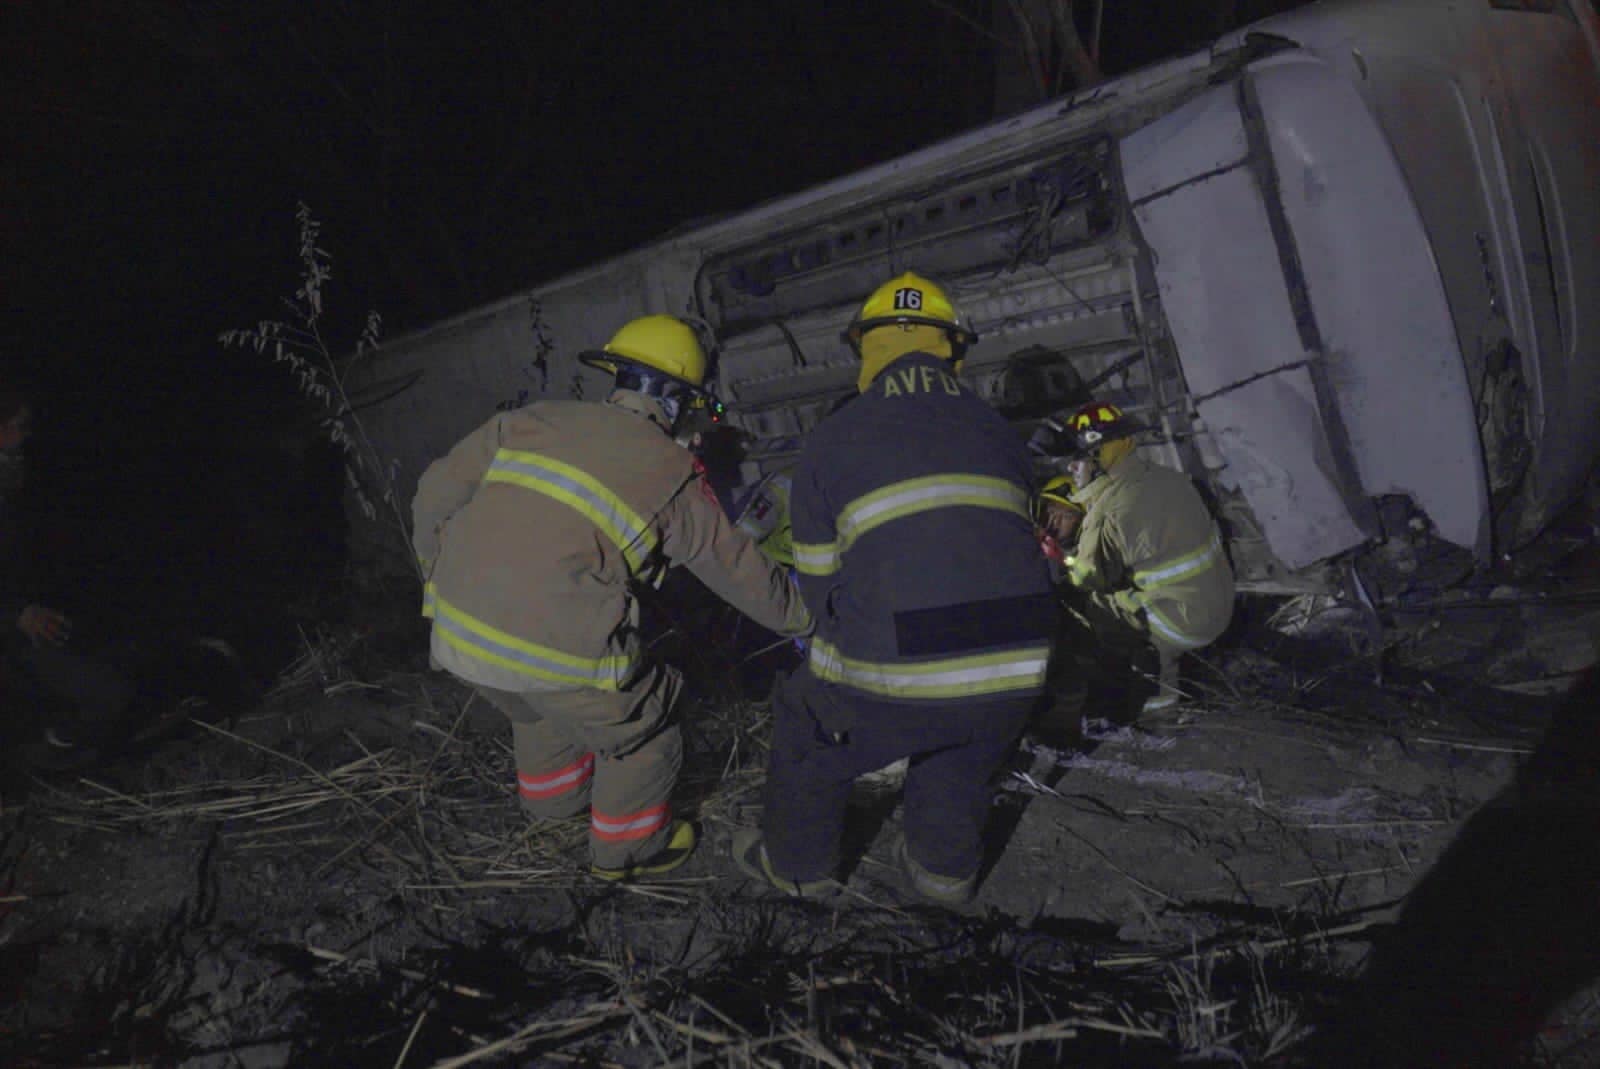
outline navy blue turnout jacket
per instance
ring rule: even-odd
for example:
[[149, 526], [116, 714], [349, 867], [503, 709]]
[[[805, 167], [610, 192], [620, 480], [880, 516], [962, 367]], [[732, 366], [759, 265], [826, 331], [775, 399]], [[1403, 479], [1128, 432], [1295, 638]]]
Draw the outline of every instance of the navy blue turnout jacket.
[[802, 593], [817, 622], [808, 660], [816, 677], [892, 701], [958, 703], [985, 697], [1017, 697], [1041, 690], [1057, 619], [1048, 567], [1032, 530], [1032, 469], [1023, 442], [1001, 416], [959, 382], [944, 359], [914, 351], [891, 362], [864, 393], [812, 430], [794, 477], [791, 502], [795, 558]]

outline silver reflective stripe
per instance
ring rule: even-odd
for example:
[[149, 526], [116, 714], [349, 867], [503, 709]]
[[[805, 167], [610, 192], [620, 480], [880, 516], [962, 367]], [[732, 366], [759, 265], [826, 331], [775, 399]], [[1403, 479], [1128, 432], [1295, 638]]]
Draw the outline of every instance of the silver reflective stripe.
[[527, 793], [553, 795], [567, 792], [573, 785], [588, 781], [594, 771], [595, 759], [593, 754], [589, 754], [581, 760], [558, 771], [541, 777], [529, 775], [520, 771], [517, 774], [519, 789]]
[[608, 841], [620, 841], [646, 838], [668, 824], [671, 814], [670, 804], [662, 803], [647, 809], [621, 817], [614, 817], [591, 809], [591, 830], [595, 837]]
[[492, 627], [468, 615], [434, 594], [432, 600], [435, 633], [451, 647], [470, 658], [519, 677], [521, 682], [536, 681], [562, 688], [583, 687], [614, 691], [633, 671], [633, 661], [626, 656], [610, 655], [599, 658], [585, 658], [528, 642]]
[[546, 456], [530, 452], [502, 449], [497, 452], [483, 481], [506, 483], [541, 493], [574, 508], [595, 524], [623, 555], [633, 570], [638, 571], [657, 543], [654, 533], [646, 521], [619, 497], [581, 469]]
[[889, 522], [934, 509], [957, 507], [987, 508], [1011, 513], [1031, 522], [1028, 496], [1024, 488], [1001, 478], [961, 474], [939, 474], [890, 484], [854, 500], [843, 507], [836, 518], [837, 540], [824, 543], [794, 543], [792, 547], [796, 567], [802, 574], [821, 576], [833, 574], [842, 566], [843, 555], [864, 534]]
[[933, 700], [962, 698], [1016, 691], [1032, 691], [1043, 685], [1050, 652], [1048, 644], [1002, 652], [909, 663], [875, 663], [848, 658], [827, 641], [813, 640], [809, 655], [811, 669], [819, 679], [846, 684], [867, 692], [888, 697]]
[[1142, 602], [1146, 617], [1152, 632], [1161, 636], [1169, 644], [1180, 649], [1197, 649], [1209, 645], [1209, 640], [1200, 640], [1184, 633], [1172, 625], [1159, 611], [1156, 607], [1148, 602]]
[[844, 553], [864, 534], [888, 522], [929, 510], [950, 507], [975, 507], [995, 509], [1031, 519], [1027, 494], [1024, 488], [1001, 478], [959, 474], [938, 474], [890, 484], [851, 502], [841, 509], [836, 522], [839, 554]]
[[1219, 533], [1213, 528], [1206, 544], [1198, 550], [1191, 551], [1154, 568], [1143, 568], [1133, 573], [1132, 580], [1144, 589], [1168, 585], [1202, 573], [1217, 564], [1223, 554]]
[[838, 571], [841, 561], [837, 543], [805, 544], [796, 542], [791, 546], [797, 570], [803, 574], [820, 576], [833, 574]]

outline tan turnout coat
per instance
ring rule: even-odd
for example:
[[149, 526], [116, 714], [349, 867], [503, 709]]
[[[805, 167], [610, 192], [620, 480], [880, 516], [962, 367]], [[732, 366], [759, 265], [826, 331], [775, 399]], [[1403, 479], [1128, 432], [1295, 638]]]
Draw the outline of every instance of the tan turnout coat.
[[1178, 651], [1203, 647], [1219, 637], [1230, 621], [1234, 602], [1234, 578], [1215, 523], [1201, 496], [1187, 476], [1130, 454], [1073, 498], [1086, 510], [1067, 572], [1073, 585], [1088, 593], [1106, 596], [1131, 619], [1144, 619], [1154, 644]]
[[657, 583], [668, 564], [684, 565], [718, 596], [772, 631], [798, 635], [810, 630], [809, 616], [789, 578], [729, 523], [689, 452], [669, 437], [659, 405], [636, 394], [617, 393], [605, 404], [552, 401], [498, 414], [425, 470], [414, 501], [414, 546], [426, 575], [424, 614], [433, 618], [431, 652], [438, 665], [474, 684], [515, 692], [623, 688], [643, 669], [637, 585]]

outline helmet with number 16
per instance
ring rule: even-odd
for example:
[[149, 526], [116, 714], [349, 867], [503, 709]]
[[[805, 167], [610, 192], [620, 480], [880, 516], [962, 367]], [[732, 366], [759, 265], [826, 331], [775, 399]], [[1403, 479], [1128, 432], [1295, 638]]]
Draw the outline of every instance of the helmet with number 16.
[[862, 336], [871, 330], [891, 326], [927, 325], [943, 329], [950, 340], [953, 360], [960, 361], [967, 347], [977, 341], [977, 334], [963, 322], [952, 302], [940, 287], [916, 273], [906, 272], [882, 285], [869, 296], [842, 335], [847, 344], [859, 353]]

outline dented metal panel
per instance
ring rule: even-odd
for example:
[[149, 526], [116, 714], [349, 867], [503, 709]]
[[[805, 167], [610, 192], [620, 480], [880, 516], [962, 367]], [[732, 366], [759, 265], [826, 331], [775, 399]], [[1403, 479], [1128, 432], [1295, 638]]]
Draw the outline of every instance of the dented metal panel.
[[1249, 167], [1249, 143], [1234, 85], [1211, 90], [1122, 142], [1123, 175], [1142, 236], [1151, 249], [1161, 302], [1195, 406], [1227, 464], [1217, 480], [1244, 493], [1276, 555], [1291, 568], [1304, 567], [1359, 545], [1367, 537], [1346, 504], [1346, 490], [1326, 434], [1309, 365], [1319, 354], [1308, 350], [1298, 324], [1260, 183]]
[[1474, 400], [1491, 499], [1495, 546], [1508, 547], [1538, 532], [1581, 486], [1600, 448], [1600, 361], [1595, 358], [1600, 305], [1590, 298], [1600, 277], [1600, 129], [1600, 18], [1584, 0], [1527, 5], [1480, 2], [1444, 5], [1433, 0], [1330, 0], [1258, 23], [1219, 42], [1240, 45], [1251, 34], [1269, 33], [1313, 53], [1339, 73], [1375, 113], [1426, 229], [1430, 255], [1442, 280]]
[[1489, 504], [1473, 400], [1443, 289], [1421, 221], [1393, 154], [1354, 88], [1319, 59], [1302, 53], [1288, 53], [1254, 64], [1246, 75], [1260, 108], [1261, 124], [1277, 176], [1276, 191], [1292, 236], [1307, 296], [1320, 333], [1322, 360], [1365, 495], [1405, 494], [1428, 516], [1440, 537], [1485, 556], [1489, 553]]

